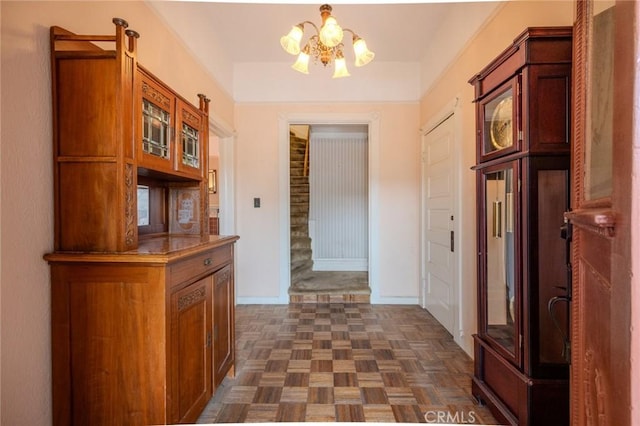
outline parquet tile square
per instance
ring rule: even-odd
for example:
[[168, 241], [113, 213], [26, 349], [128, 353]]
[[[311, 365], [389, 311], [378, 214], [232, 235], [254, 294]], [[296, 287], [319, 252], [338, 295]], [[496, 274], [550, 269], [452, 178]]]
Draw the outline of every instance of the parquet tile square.
[[[295, 373], [286, 373], [285, 381], [284, 382], [284, 386], [295, 387], [305, 387], [305, 388], [309, 387], [309, 373], [297, 372]], [[309, 371], [309, 369], [306, 370]]]
[[334, 387], [334, 399], [336, 404], [362, 404], [362, 400], [359, 387]]
[[309, 387], [334, 387], [334, 373], [310, 373], [309, 380]]
[[311, 364], [311, 360], [293, 360], [293, 359], [289, 361], [289, 362], [287, 370], [287, 373], [296, 373], [294, 372], [303, 373], [308, 373], [310, 370]]
[[280, 402], [301, 403], [306, 403], [308, 398], [308, 387], [286, 387], [286, 386], [282, 388], [282, 392], [280, 396]]
[[336, 415], [336, 422], [364, 422], [365, 420], [363, 406], [361, 405], [350, 404], [346, 405], [335, 405]]
[[380, 405], [364, 405], [363, 410], [366, 422], [377, 422], [392, 423], [396, 422], [395, 417], [390, 405], [386, 404]]
[[274, 404], [251, 404], [248, 409], [246, 414], [245, 421], [249, 423], [275, 422], [277, 413], [278, 405]]
[[283, 388], [274, 386], [259, 386], [256, 391], [252, 403], [258, 403], [269, 404], [278, 403], [282, 394]]
[[309, 389], [307, 402], [310, 404], [334, 404], [334, 387], [313, 387]]
[[276, 422], [304, 422], [306, 414], [306, 403], [283, 403], [279, 405], [278, 410], [276, 414]]
[[307, 404], [305, 422], [336, 422], [336, 417], [335, 408], [333, 404]]
[[311, 303], [280, 305], [241, 305], [236, 308], [236, 375], [225, 379], [199, 419], [200, 423], [324, 422], [379, 422], [426, 423], [427, 412], [433, 416], [442, 413], [473, 415], [477, 424], [494, 424], [495, 420], [486, 408], [475, 405], [471, 393], [473, 362], [453, 341], [450, 335], [429, 313], [417, 306], [353, 304], [344, 302], [342, 298], [331, 303], [331, 296], [321, 299], [328, 303]]
[[285, 383], [286, 373], [262, 373], [257, 386], [264, 387], [282, 387]]

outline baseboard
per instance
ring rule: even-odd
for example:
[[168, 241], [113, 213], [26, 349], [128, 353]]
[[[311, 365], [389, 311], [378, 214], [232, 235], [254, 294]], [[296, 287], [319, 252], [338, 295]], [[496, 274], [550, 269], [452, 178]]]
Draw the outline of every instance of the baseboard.
[[379, 304], [412, 305], [419, 305], [419, 297], [386, 297], [374, 296], [372, 293], [371, 304]]
[[260, 304], [268, 305], [272, 305], [287, 304], [287, 302], [283, 303], [280, 297], [236, 297], [236, 305], [262, 305]]
[[368, 262], [366, 258], [362, 259], [358, 258], [340, 259], [330, 259], [327, 258], [323, 259], [313, 259], [313, 271], [368, 271]]

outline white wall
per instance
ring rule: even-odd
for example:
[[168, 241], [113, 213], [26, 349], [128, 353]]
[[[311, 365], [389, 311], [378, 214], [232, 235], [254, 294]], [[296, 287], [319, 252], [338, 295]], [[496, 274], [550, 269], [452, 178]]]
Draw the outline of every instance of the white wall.
[[308, 76], [290, 69], [291, 63], [239, 63], [234, 66], [234, 97], [237, 102], [394, 102], [418, 101], [420, 93], [420, 63], [379, 62], [375, 60], [363, 67], [350, 69], [351, 77], [336, 79], [332, 79], [333, 67], [324, 68], [320, 65], [311, 64]]
[[[347, 103], [343, 104], [238, 104], [236, 109], [237, 149], [237, 231], [241, 238], [238, 242], [238, 287], [237, 294], [239, 303], [287, 303], [288, 276], [279, 269], [287, 253], [280, 250], [288, 232], [281, 233], [281, 219], [288, 204], [288, 193], [280, 186], [281, 170], [288, 170], [288, 154], [279, 150], [288, 150], [287, 142], [280, 146], [278, 122], [289, 117], [303, 116], [320, 119], [358, 115], [375, 115], [379, 122], [379, 143], [371, 154], [376, 158], [378, 164], [370, 167], [369, 173], [375, 175], [374, 183], [370, 190], [373, 200], [369, 207], [377, 233], [373, 246], [375, 251], [370, 257], [370, 261], [379, 260], [369, 267], [378, 277], [372, 291], [372, 301], [379, 303], [417, 303], [418, 288], [419, 156], [418, 105], [414, 103], [380, 103], [358, 104]], [[261, 197], [261, 208], [253, 208], [253, 197]]]

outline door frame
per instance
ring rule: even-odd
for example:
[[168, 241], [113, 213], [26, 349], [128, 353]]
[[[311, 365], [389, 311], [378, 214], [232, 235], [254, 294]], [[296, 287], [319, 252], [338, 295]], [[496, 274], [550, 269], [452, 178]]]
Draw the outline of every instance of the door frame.
[[380, 246], [378, 207], [379, 203], [379, 196], [378, 192], [380, 167], [379, 153], [380, 139], [380, 117], [378, 113], [292, 113], [279, 115], [279, 171], [280, 213], [279, 217], [280, 245], [280, 280], [279, 303], [289, 303], [288, 290], [290, 286], [290, 209], [289, 164], [290, 160], [289, 147], [289, 126], [297, 124], [325, 124], [334, 125], [351, 124], [368, 125], [368, 232], [369, 286], [371, 290], [371, 303], [380, 303], [379, 282]]
[[[466, 274], [462, 269], [461, 258], [465, 257], [461, 243], [462, 223], [466, 222], [462, 219], [461, 200], [461, 186], [462, 178], [461, 174], [462, 154], [460, 149], [463, 129], [461, 112], [460, 97], [458, 96], [449, 102], [420, 129], [421, 139], [420, 192], [420, 232], [419, 297], [419, 303], [423, 309], [426, 305], [426, 290], [424, 284], [426, 266], [423, 262], [425, 255], [426, 240], [425, 236], [426, 230], [424, 219], [426, 212], [426, 201], [425, 193], [426, 189], [423, 185], [426, 172], [424, 166], [424, 151], [427, 135], [447, 120], [452, 120], [453, 138], [451, 157], [452, 171], [452, 210], [454, 217], [452, 228], [454, 235], [454, 251], [452, 257], [452, 282], [453, 338], [456, 343], [469, 353], [473, 350], [471, 341], [467, 346], [464, 341], [467, 330], [473, 330], [473, 327], [468, 328], [467, 323], [461, 314], [475, 305], [475, 298], [469, 297], [465, 301], [463, 289], [461, 287], [461, 277]], [[475, 316], [471, 316], [471, 321], [475, 321]], [[471, 271], [475, 273], [475, 266]]]
[[[219, 168], [217, 177], [218, 181], [219, 203], [219, 235], [236, 235], [235, 212], [235, 152], [236, 148], [235, 139], [235, 131], [219, 117], [209, 112], [209, 133], [216, 135], [219, 139]], [[206, 151], [210, 154], [210, 148]]]

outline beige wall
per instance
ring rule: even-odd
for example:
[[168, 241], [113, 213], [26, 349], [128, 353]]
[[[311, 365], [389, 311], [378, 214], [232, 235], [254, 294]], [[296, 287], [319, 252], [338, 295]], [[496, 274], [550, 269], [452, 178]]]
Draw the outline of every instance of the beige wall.
[[462, 163], [460, 167], [460, 197], [458, 215], [461, 227], [461, 244], [459, 277], [462, 287], [460, 305], [460, 320], [462, 335], [458, 342], [471, 355], [473, 346], [471, 336], [476, 330], [476, 240], [475, 174], [470, 169], [475, 163], [475, 114], [473, 100], [473, 88], [467, 81], [510, 45], [513, 41], [526, 27], [573, 25], [575, 5], [573, 1], [510, 1], [496, 11], [494, 15], [477, 34], [449, 67], [446, 72], [430, 89], [421, 100], [420, 121], [423, 125], [433, 119], [453, 99], [458, 96], [461, 107], [461, 137], [458, 148], [461, 154]]
[[[369, 190], [378, 194], [377, 203], [371, 207], [376, 211], [379, 241], [373, 243], [373, 249], [378, 255], [379, 263], [373, 266], [379, 269], [379, 287], [373, 288], [374, 296], [391, 301], [417, 303], [418, 261], [419, 144], [418, 117], [419, 107], [416, 103], [404, 104], [387, 103], [383, 104], [238, 104], [236, 110], [237, 149], [236, 172], [237, 233], [242, 237], [238, 243], [238, 301], [265, 302], [286, 301], [288, 297], [280, 281], [286, 279], [279, 270], [283, 257], [279, 249], [283, 242], [280, 227], [280, 215], [288, 203], [287, 194], [282, 193], [279, 185], [281, 169], [289, 166], [281, 160], [279, 141], [279, 122], [282, 117], [302, 114], [321, 117], [328, 115], [373, 114], [379, 117], [380, 132], [378, 151], [372, 154], [379, 157], [379, 167], [368, 172], [378, 176], [378, 182]], [[261, 197], [261, 208], [253, 208], [254, 197]]]
[[233, 122], [233, 102], [187, 53], [142, 1], [116, 2], [38, 2], [2, 1], [0, 5], [2, 24], [2, 85], [1, 206], [2, 233], [1, 238], [2, 267], [1, 276], [1, 395], [2, 416], [0, 423], [10, 425], [45, 425], [51, 423], [51, 399], [49, 269], [41, 256], [52, 249], [53, 230], [51, 109], [49, 55], [49, 26], [58, 25], [77, 33], [97, 34], [114, 34], [113, 17], [125, 18], [141, 35], [138, 46], [140, 62], [192, 102], [197, 103], [196, 94], [202, 92], [212, 99], [211, 107], [214, 114], [229, 123]]

